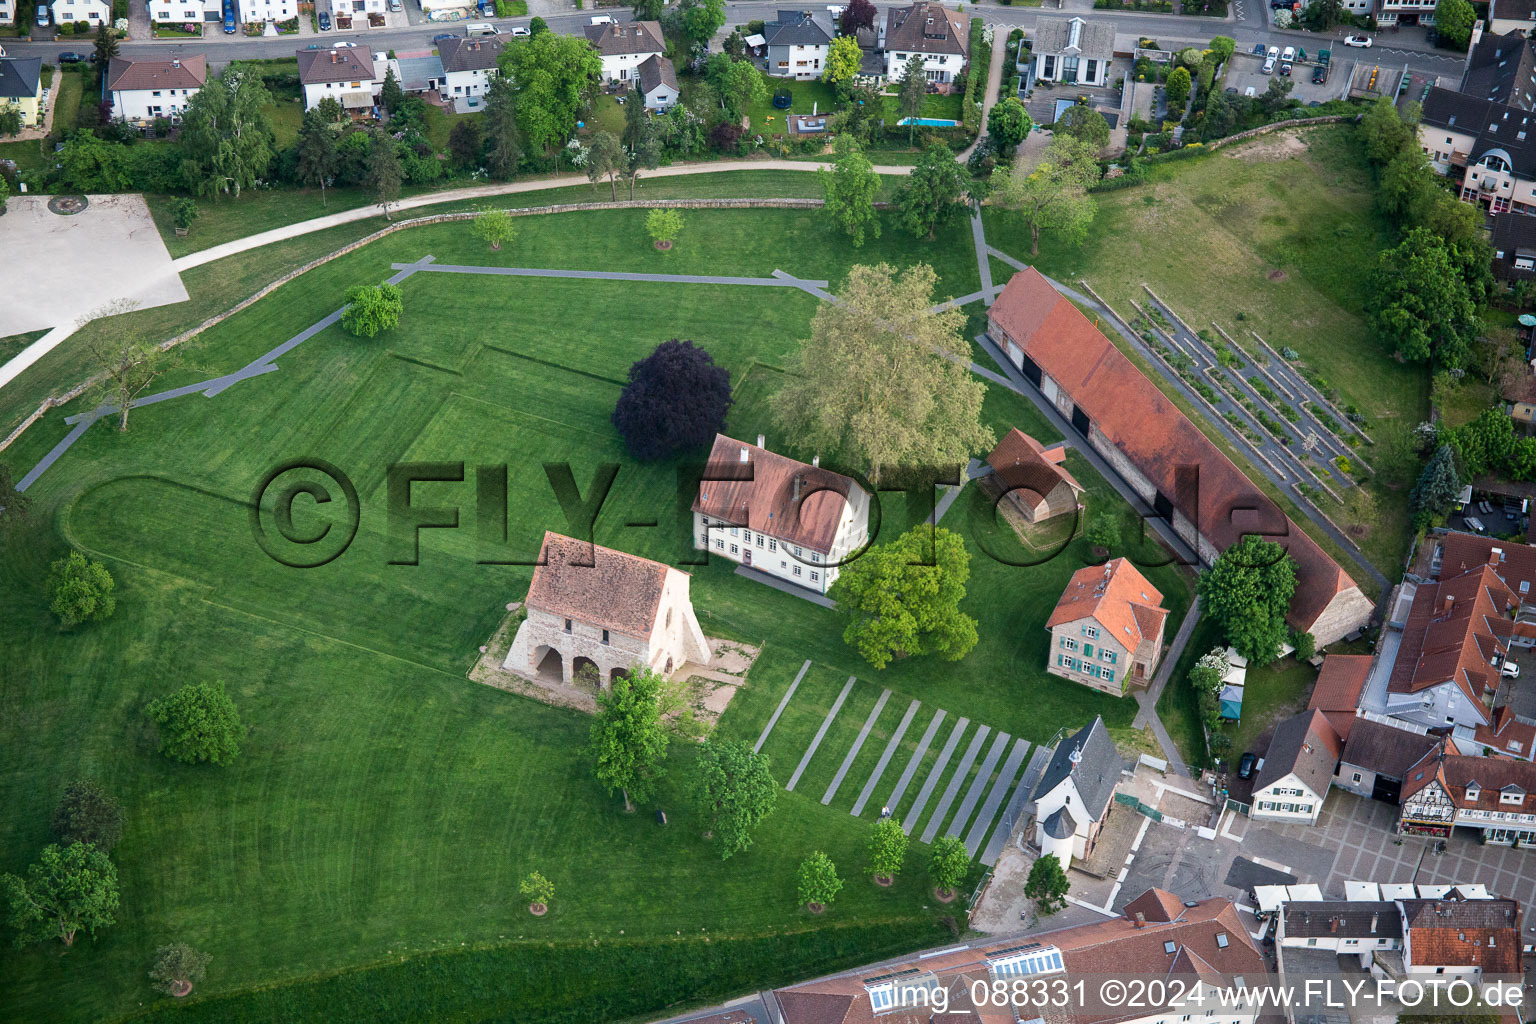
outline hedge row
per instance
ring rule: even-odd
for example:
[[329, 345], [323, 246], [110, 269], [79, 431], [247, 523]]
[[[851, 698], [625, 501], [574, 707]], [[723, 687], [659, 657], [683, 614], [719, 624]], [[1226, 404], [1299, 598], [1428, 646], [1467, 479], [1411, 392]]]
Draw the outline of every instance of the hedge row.
[[980, 131], [982, 108], [977, 97], [984, 94], [985, 85], [990, 66], [990, 45], [984, 39], [984, 24], [982, 18], [973, 16], [970, 25], [970, 57], [962, 106], [962, 122], [970, 134], [974, 136]]

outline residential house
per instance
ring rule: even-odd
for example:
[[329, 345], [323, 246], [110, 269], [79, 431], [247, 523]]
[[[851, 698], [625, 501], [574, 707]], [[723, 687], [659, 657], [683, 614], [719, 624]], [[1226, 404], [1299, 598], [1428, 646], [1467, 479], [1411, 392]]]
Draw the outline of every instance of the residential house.
[[[369, 15], [376, 15], [382, 18], [386, 11], [385, 0], [332, 0], [333, 13], [338, 19], [338, 26], [343, 28], [346, 19], [359, 18], [366, 23]], [[286, 10], [288, 0], [254, 0], [255, 3], [263, 3]], [[286, 20], [271, 14], [259, 20]], [[248, 0], [240, 0], [244, 4]]]
[[1084, 860], [1092, 853], [1125, 765], [1100, 716], [1057, 746], [1050, 761], [1038, 780], [1031, 798], [1036, 805], [1037, 839], [1043, 852], [1056, 855], [1065, 869], [1075, 859]]
[[25, 58], [0, 58], [0, 106], [14, 106], [20, 109], [24, 127], [36, 127], [43, 116], [41, 77], [42, 58], [37, 57]]
[[1520, 912], [1518, 904], [1510, 898], [1462, 900], [1446, 899], [1400, 899], [1404, 930], [1402, 960], [1406, 977], [1426, 983], [1447, 984], [1460, 980], [1478, 989], [1487, 984], [1522, 982]]
[[1362, 968], [1368, 968], [1377, 951], [1398, 950], [1402, 949], [1403, 923], [1401, 910], [1394, 901], [1324, 901], [1285, 901], [1276, 916], [1275, 944], [1283, 949], [1318, 949], [1340, 954], [1355, 954]]
[[989, 334], [1013, 364], [1147, 503], [1208, 564], [1247, 533], [1257, 533], [1283, 546], [1296, 566], [1297, 590], [1286, 619], [1293, 629], [1311, 633], [1320, 649], [1368, 623], [1374, 606], [1345, 571], [1235, 466], [1193, 422], [1037, 270], [1030, 268], [1013, 276], [988, 312]]
[[605, 83], [627, 83], [637, 79], [639, 66], [652, 57], [664, 57], [665, 45], [662, 31], [658, 21], [646, 21], [620, 23], [612, 21], [583, 27], [586, 37], [600, 55], [602, 67], [602, 78]]
[[1478, 829], [1482, 842], [1506, 845], [1528, 845], [1536, 843], [1536, 763], [1499, 757], [1476, 757], [1463, 754], [1453, 739], [1446, 738], [1417, 765], [1413, 767], [1403, 785], [1398, 831], [1419, 835], [1448, 836], [1456, 826]]
[[1322, 712], [1342, 740], [1347, 740], [1356, 718], [1357, 709], [1374, 659], [1369, 655], [1332, 655], [1325, 656], [1307, 706]]
[[884, 74], [888, 80], [898, 81], [905, 77], [905, 69], [914, 55], [922, 58], [921, 66], [926, 81], [944, 86], [961, 81], [968, 61], [971, 14], [949, 9], [938, 3], [921, 0], [907, 7], [889, 9], [885, 21], [880, 24], [878, 45], [884, 52]]
[[1375, 13], [1378, 25], [1383, 28], [1419, 25], [1430, 26], [1434, 25], [1435, 7], [1435, 0], [1381, 0]]
[[76, 22], [87, 22], [93, 30], [103, 25], [111, 26], [112, 22], [112, 5], [105, 0], [51, 0], [50, 6], [55, 24], [60, 25]]
[[195, 55], [184, 58], [156, 59], [134, 59], [116, 56], [109, 61], [105, 86], [114, 119], [136, 122], [148, 121], [158, 118], [178, 119], [207, 80], [206, 56]]
[[1052, 637], [1047, 656], [1046, 672], [1118, 697], [1134, 685], [1145, 685], [1154, 675], [1161, 658], [1167, 611], [1161, 607], [1162, 594], [1123, 556], [1099, 566], [1084, 567], [1073, 574], [1045, 625]]
[[1063, 466], [1066, 450], [1065, 445], [1056, 445], [1047, 451], [1038, 441], [1013, 427], [985, 460], [992, 469], [991, 480], [1000, 496], [1004, 494], [1029, 524], [1038, 523], [1063, 515], [1077, 513], [1081, 507], [1079, 496], [1084, 489]]
[[1536, 83], [1531, 79], [1536, 72], [1536, 48], [1521, 30], [1509, 30], [1502, 34], [1486, 33], [1479, 27], [1474, 27], [1460, 90], [1464, 94], [1529, 111], [1536, 108]]
[[222, 19], [222, 0], [148, 0], [149, 19], [156, 24], [182, 24], [219, 23]]
[[1513, 32], [1536, 28], [1536, 0], [1491, 0], [1485, 31], [1490, 34], [1503, 35]]
[[1321, 711], [1309, 709], [1283, 721], [1277, 726], [1263, 762], [1253, 781], [1250, 817], [1255, 820], [1272, 820], [1301, 824], [1315, 825], [1343, 750], [1338, 736]]
[[1508, 215], [1494, 217], [1491, 239], [1494, 255], [1492, 267], [1495, 278], [1508, 284], [1536, 277], [1536, 218]]
[[584, 669], [593, 673], [604, 688], [637, 665], [667, 676], [688, 663], [707, 664], [710, 653], [689, 598], [690, 575], [663, 564], [547, 531], [525, 602], [526, 614], [504, 664], [507, 669], [528, 675], [555, 674], [568, 686]]
[[680, 99], [680, 89], [674, 65], [667, 57], [652, 56], [640, 65], [638, 71], [638, 91], [646, 109], [656, 113], [667, 113]]
[[1089, 22], [1082, 17], [1062, 18], [1043, 17], [1037, 20], [1033, 41], [1033, 74], [1037, 80], [1102, 87], [1108, 85], [1110, 65], [1113, 59], [1116, 32], [1112, 24], [1105, 22]]
[[1333, 785], [1359, 796], [1375, 799], [1396, 806], [1400, 803], [1402, 785], [1412, 769], [1439, 745], [1439, 737], [1429, 735], [1425, 729], [1394, 719], [1362, 713], [1352, 724], [1344, 741]]
[[[1211, 986], [1226, 983], [1219, 979], [1261, 979], [1266, 963], [1229, 899], [1215, 898], [1185, 903], [1169, 892], [1153, 889], [1128, 903], [1122, 916], [1052, 931], [1044, 935], [930, 952], [899, 962], [844, 973], [773, 992], [780, 1024], [870, 1024], [875, 1021], [1004, 1024], [1038, 1019], [1056, 1024], [1176, 1024], [1190, 1014], [1188, 1003], [1220, 1007], [1220, 1018], [1200, 1010], [1200, 1019], [1211, 1024], [1253, 1024], [1259, 1007], [1237, 1000], [1219, 1002]], [[1100, 977], [1164, 978], [1177, 975], [1180, 985], [1153, 986], [1158, 994], [1132, 1008], [1105, 1008], [1090, 996], [1083, 1005], [1030, 1005], [1030, 997], [1061, 981], [1061, 991], [1072, 991], [1074, 977], [1091, 989]], [[1006, 999], [992, 998], [996, 991], [1006, 992]]]
[[1536, 214], [1536, 114], [1520, 108], [1473, 95], [1455, 92], [1434, 86], [1423, 101], [1418, 137], [1433, 170], [1450, 179], [1461, 200], [1482, 206], [1492, 214], [1513, 213]]
[[438, 50], [444, 74], [441, 94], [445, 100], [481, 96], [489, 90], [490, 83], [497, 73], [498, 60], [506, 44], [506, 38], [497, 36], [467, 37], [456, 36], [438, 41]]
[[309, 110], [325, 97], [336, 99], [346, 111], [372, 111], [383, 81], [372, 55], [363, 47], [339, 47], [319, 50], [297, 50], [299, 80], [303, 89], [304, 109]]
[[779, 10], [776, 21], [766, 23], [762, 34], [766, 47], [766, 70], [771, 76], [801, 79], [819, 79], [823, 72], [833, 36], [832, 27], [810, 11]]
[[761, 434], [755, 447], [720, 434], [715, 439], [694, 505], [694, 546], [784, 581], [824, 594], [836, 578], [841, 564], [869, 542], [869, 494], [852, 479], [819, 467], [819, 456], [808, 465], [767, 450]]
[[429, 51], [399, 51], [390, 61], [402, 90], [408, 94], [436, 93], [441, 94], [446, 85], [447, 77], [440, 55]]

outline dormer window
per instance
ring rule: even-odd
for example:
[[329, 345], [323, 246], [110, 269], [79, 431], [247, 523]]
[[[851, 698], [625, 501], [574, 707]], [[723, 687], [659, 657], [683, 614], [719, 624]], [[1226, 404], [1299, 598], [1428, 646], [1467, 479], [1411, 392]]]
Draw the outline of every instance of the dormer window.
[[1507, 805], [1518, 805], [1524, 802], [1524, 792], [1519, 787], [1513, 786], [1509, 786], [1502, 790], [1500, 794], [1500, 803]]
[[1480, 796], [1480, 787], [1475, 783], [1469, 783], [1466, 788], [1465, 792], [1465, 796], [1468, 801], [1477, 801]]

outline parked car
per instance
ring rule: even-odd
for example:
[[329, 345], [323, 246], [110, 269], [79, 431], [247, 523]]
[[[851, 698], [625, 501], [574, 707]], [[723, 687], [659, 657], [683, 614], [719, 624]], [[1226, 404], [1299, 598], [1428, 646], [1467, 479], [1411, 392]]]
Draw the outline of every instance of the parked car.
[[1273, 73], [1277, 62], [1279, 58], [1279, 51], [1278, 47], [1270, 46], [1267, 52], [1266, 58], [1261, 69], [1263, 74], [1269, 75]]
[[223, 21], [223, 30], [225, 34], [233, 34], [237, 31], [238, 25], [236, 8], [233, 0], [225, 0], [222, 13]]
[[1252, 777], [1257, 760], [1256, 755], [1251, 752], [1246, 752], [1241, 757], [1238, 768], [1238, 777], [1245, 780]]
[[1281, 62], [1287, 64], [1291, 63], [1295, 60], [1296, 52], [1295, 47], [1291, 46], [1286, 46], [1281, 54]]
[[332, 21], [330, 12], [326, 11], [320, 11], [317, 15], [317, 19], [319, 30], [323, 32], [332, 30]]
[[84, 62], [86, 59], [82, 54], [74, 52], [64, 52], [58, 55], [58, 64], [72, 64]]
[[389, 0], [388, 10], [392, 12], [398, 13], [403, 11], [403, 5], [401, 0]]
[[443, 33], [434, 36], [432, 40], [434, 45], [446, 40], [458, 38], [457, 33]]
[[36, 14], [36, 24], [39, 26], [47, 26], [50, 22], [50, 10], [47, 4], [41, 4], [37, 7]]
[[1466, 527], [1476, 533], [1486, 533], [1486, 528], [1480, 519], [1470, 516], [1466, 516], [1463, 521]]
[[1363, 48], [1370, 48], [1373, 43], [1371, 36], [1351, 35], [1344, 38], [1344, 45], [1352, 47]]
[[1315, 84], [1322, 84], [1326, 82], [1328, 73], [1326, 66], [1319, 66], [1314, 69], [1311, 81]]
[[1502, 677], [1511, 679], [1518, 678], [1520, 674], [1520, 667], [1517, 663], [1507, 660], [1501, 665], [1500, 674]]
[[1279, 73], [1281, 76], [1288, 77], [1292, 74], [1293, 66], [1290, 62], [1282, 62], [1279, 67]]
[[594, 25], [609, 24], [615, 23], [615, 19], [611, 16], [607, 15], [595, 15], [590, 18], [590, 24]]
[[531, 32], [530, 28], [526, 26], [515, 26], [511, 28], [510, 33], [513, 37], [525, 37], [530, 36]]
[[1263, 57], [1265, 54], [1265, 46], [1261, 43], [1257, 43], [1252, 50], [1252, 54], [1259, 57]]

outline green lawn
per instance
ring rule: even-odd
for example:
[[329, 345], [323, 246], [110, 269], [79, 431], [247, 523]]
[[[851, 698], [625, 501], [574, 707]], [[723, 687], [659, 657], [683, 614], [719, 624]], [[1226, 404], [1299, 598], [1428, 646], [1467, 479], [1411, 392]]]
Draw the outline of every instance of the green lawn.
[[[209, 400], [190, 397], [135, 411], [128, 435], [94, 427], [34, 487], [35, 511], [0, 570], [0, 802], [0, 869], [20, 870], [47, 840], [47, 811], [73, 775], [98, 776], [125, 802], [130, 827], [116, 854], [125, 898], [116, 926], [75, 946], [0, 953], [0, 985], [17, 1017], [85, 1020], [163, 1009], [142, 980], [153, 947], [175, 936], [214, 953], [214, 969], [183, 1012], [223, 1021], [302, 1017], [327, 1004], [366, 1019], [616, 1019], [640, 1016], [943, 940], [942, 915], [926, 896], [919, 847], [897, 887], [882, 891], [860, 877], [866, 826], [846, 813], [860, 787], [854, 772], [830, 808], [818, 801], [841, 755], [826, 747], [747, 853], [723, 863], [702, 842], [681, 790], [690, 757], [678, 748], [658, 801], [672, 821], [664, 830], [595, 786], [584, 753], [588, 719], [465, 681], [464, 674], [530, 571], [477, 560], [533, 552], [543, 528], [566, 528], [540, 463], [569, 460], [581, 485], [600, 461], [626, 463], [597, 525], [598, 541], [670, 561], [687, 554], [676, 533], [674, 467], [628, 465], [608, 417], [627, 366], [668, 336], [695, 338], [731, 371], [738, 395], [730, 429], [773, 434], [764, 402], [816, 305], [813, 297], [787, 290], [421, 274], [407, 281], [403, 326], [371, 343], [328, 329], [282, 358], [280, 369]], [[899, 709], [912, 699], [1036, 741], [1098, 713], [1120, 728], [1135, 707], [1045, 676], [1045, 616], [1081, 551], [1037, 567], [1008, 566], [979, 554], [979, 543], [1015, 551], [963, 497], [945, 519], [976, 548], [967, 609], [981, 619], [982, 645], [961, 663], [908, 660], [876, 674], [849, 652], [833, 614], [710, 565], [693, 568], [693, 598], [707, 633], [763, 645], [761, 660], [718, 727], [724, 736], [754, 738], [803, 660], [815, 671], [770, 741], [776, 773], [786, 780], [808, 735], [848, 675], [860, 677], [831, 742], [842, 743], [885, 686]], [[642, 210], [522, 219], [518, 242], [495, 254], [456, 224], [406, 230], [318, 269], [188, 344], [162, 384], [169, 388], [237, 368], [334, 309], [344, 289], [430, 251], [440, 262], [765, 275], [776, 268], [838, 283], [855, 257], [813, 212], [692, 211], [675, 251], [662, 257], [645, 243]], [[362, 530], [347, 554], [319, 570], [291, 571], [263, 557], [250, 539], [246, 504], [255, 480], [277, 461], [301, 455], [328, 459], [353, 477], [362, 500]], [[509, 465], [513, 516], [508, 544], [487, 553], [471, 527], [473, 486], [418, 485], [417, 503], [461, 503], [466, 529], [424, 533], [419, 566], [394, 566], [382, 495], [387, 464], [432, 459]], [[188, 679], [226, 680], [250, 728], [237, 763], [223, 770], [176, 767], [156, 755], [140, 709], [151, 698]], [[193, 303], [129, 315], [163, 330], [226, 304], [280, 268], [368, 229], [351, 224], [319, 238], [296, 239], [188, 274]], [[40, 593], [46, 563], [72, 544], [107, 562], [118, 581], [118, 613], [110, 622], [60, 634]], [[967, 225], [953, 224], [935, 243], [916, 242], [891, 224], [856, 259], [935, 263], [946, 295], [978, 287]], [[827, 916], [811, 919], [793, 904], [794, 865], [817, 847], [833, 855], [849, 885]], [[994, 388], [984, 410], [996, 429], [1015, 423], [1053, 440], [1029, 402]], [[515, 880], [538, 868], [558, 886], [553, 914], [536, 922], [517, 904]], [[29, 467], [69, 429], [55, 412], [6, 452], [11, 467]], [[35, 368], [54, 381], [83, 366], [80, 348], [63, 348]], [[1188, 594], [1172, 570], [1154, 571], [1177, 622]], [[641, 961], [648, 977], [605, 1003], [615, 971]], [[1094, 499], [1106, 486], [1074, 464]], [[900, 495], [886, 496], [892, 523], [904, 516]], [[661, 510], [658, 529], [627, 528]], [[888, 710], [869, 744], [898, 719]], [[549, 943], [564, 954], [551, 978]]]
[[53, 93], [50, 99], [53, 109], [52, 134], [62, 139], [74, 128], [79, 120], [82, 105], [85, 101], [86, 85], [94, 82], [86, 73], [66, 71], [56, 77]]
[[273, 101], [262, 109], [272, 126], [276, 151], [280, 152], [293, 145], [297, 138], [303, 122], [303, 106], [300, 86], [296, 83], [275, 88], [269, 87]]
[[[1376, 502], [1372, 514], [1335, 509], [1371, 562], [1389, 577], [1397, 576], [1409, 535], [1405, 496], [1417, 471], [1407, 440], [1410, 430], [1427, 416], [1428, 374], [1424, 367], [1397, 363], [1367, 334], [1362, 311], [1377, 252], [1390, 238], [1389, 228], [1374, 211], [1370, 174], [1351, 126], [1324, 126], [1293, 133], [1279, 133], [1210, 157], [1158, 164], [1148, 185], [1100, 194], [1097, 216], [1081, 247], [1046, 234], [1038, 260], [1041, 269], [1062, 281], [1086, 278], [1102, 296], [1129, 318], [1146, 282], [1195, 328], [1216, 322], [1241, 342], [1252, 345], [1251, 329], [1275, 347], [1294, 347], [1350, 403], [1364, 412], [1377, 445], [1366, 453], [1378, 472], [1367, 487]], [[1021, 259], [1031, 258], [1028, 231], [1015, 215], [989, 208], [986, 213], [989, 243]]]
[[1235, 723], [1223, 723], [1222, 730], [1232, 741], [1229, 750], [1232, 757], [1240, 757], [1242, 753], [1250, 750], [1262, 756], [1264, 752], [1256, 741], [1271, 732], [1277, 723], [1305, 709], [1317, 672], [1310, 666], [1288, 657], [1261, 668], [1251, 668], [1247, 671], [1241, 720]]

